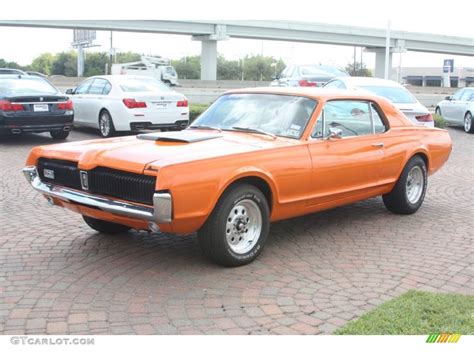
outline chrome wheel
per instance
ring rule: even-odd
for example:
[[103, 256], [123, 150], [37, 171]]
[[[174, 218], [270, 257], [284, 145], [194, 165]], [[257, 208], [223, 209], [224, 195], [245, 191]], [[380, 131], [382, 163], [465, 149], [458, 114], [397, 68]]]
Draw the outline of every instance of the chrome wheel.
[[406, 186], [406, 194], [408, 201], [412, 204], [416, 204], [419, 200], [423, 192], [424, 186], [424, 174], [422, 168], [419, 166], [414, 166], [409, 172], [407, 177]]
[[257, 243], [260, 237], [262, 229], [262, 214], [257, 203], [249, 199], [244, 199], [235, 204], [228, 215], [226, 223], [226, 239], [228, 244], [232, 251], [238, 254], [244, 254], [250, 251]]
[[111, 127], [111, 121], [109, 116], [107, 113], [103, 113], [100, 117], [99, 125], [100, 131], [102, 136], [107, 137], [110, 135]]
[[472, 123], [472, 117], [470, 113], [468, 113], [465, 115], [464, 122], [464, 130], [469, 133], [471, 131]]

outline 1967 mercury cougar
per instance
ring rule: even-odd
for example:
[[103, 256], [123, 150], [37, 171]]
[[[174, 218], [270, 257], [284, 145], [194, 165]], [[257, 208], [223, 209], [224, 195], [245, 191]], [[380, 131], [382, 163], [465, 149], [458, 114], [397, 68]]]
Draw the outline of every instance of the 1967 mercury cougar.
[[261, 253], [269, 232], [270, 222], [307, 214], [381, 195], [386, 207], [396, 214], [411, 214], [417, 211], [423, 202], [427, 186], [427, 176], [438, 170], [446, 161], [451, 151], [451, 140], [446, 130], [416, 126], [385, 99], [367, 94], [306, 88], [256, 88], [231, 91], [223, 95], [188, 128], [180, 132], [157, 132], [125, 137], [35, 147], [28, 157], [24, 173], [33, 188], [43, 194], [51, 204], [67, 208], [81, 214], [90, 227], [102, 233], [121, 233], [133, 228], [181, 234], [196, 232], [204, 254], [219, 264], [233, 266], [249, 263]]

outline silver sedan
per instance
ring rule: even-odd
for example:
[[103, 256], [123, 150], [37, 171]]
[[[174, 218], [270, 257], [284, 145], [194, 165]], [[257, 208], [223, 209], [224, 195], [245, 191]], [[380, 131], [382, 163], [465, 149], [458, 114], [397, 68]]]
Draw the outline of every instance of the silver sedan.
[[458, 90], [454, 95], [445, 97], [445, 100], [438, 102], [435, 112], [443, 117], [449, 123], [457, 125], [462, 125], [467, 133], [474, 133], [473, 114], [474, 116], [474, 87], [469, 87]]

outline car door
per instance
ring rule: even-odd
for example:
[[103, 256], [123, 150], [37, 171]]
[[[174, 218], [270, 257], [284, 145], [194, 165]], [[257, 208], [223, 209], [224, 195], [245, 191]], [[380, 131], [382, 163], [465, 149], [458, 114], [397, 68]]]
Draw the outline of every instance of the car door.
[[105, 87], [108, 81], [102, 78], [95, 78], [92, 82], [88, 91], [84, 96], [84, 112], [85, 120], [89, 126], [98, 127], [98, 119], [101, 108], [103, 108], [104, 92]]
[[456, 113], [459, 109], [458, 107], [460, 104], [461, 97], [462, 97], [465, 91], [464, 89], [461, 89], [454, 94], [450, 100], [445, 103], [442, 108], [442, 114], [445, 118], [446, 119], [453, 122], [458, 122], [458, 117], [456, 117]]
[[74, 122], [84, 124], [86, 121], [86, 116], [84, 107], [85, 103], [85, 96], [87, 93], [93, 80], [89, 79], [79, 84], [71, 98], [73, 102], [74, 108]]
[[463, 124], [464, 124], [464, 117], [466, 113], [468, 110], [468, 106], [472, 103], [471, 99], [474, 94], [474, 90], [466, 89], [464, 89], [463, 93], [459, 100], [453, 108], [453, 113], [452, 113], [454, 120], [455, 118], [456, 123]]
[[369, 196], [378, 188], [383, 172], [384, 147], [382, 135], [388, 128], [378, 115], [374, 115], [372, 103], [367, 101], [353, 100], [334, 100], [326, 102], [313, 130], [309, 146], [312, 162], [311, 197], [308, 201], [309, 205], [319, 205], [339, 201], [359, 195], [363, 198]]

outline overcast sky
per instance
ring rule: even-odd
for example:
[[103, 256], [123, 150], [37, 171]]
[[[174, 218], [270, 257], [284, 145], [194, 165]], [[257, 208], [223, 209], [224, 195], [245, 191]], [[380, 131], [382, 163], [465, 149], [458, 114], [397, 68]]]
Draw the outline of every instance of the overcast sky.
[[[474, 1], [462, 0], [451, 2], [411, 0], [381, 1], [358, 0], [304, 1], [300, 0], [284, 1], [259, 1], [255, 0], [221, 1], [201, 0], [197, 1], [181, 0], [177, 2], [146, 1], [138, 0], [112, 4], [108, 2], [99, 5], [97, 1], [84, 0], [77, 2], [52, 1], [28, 2], [28, 6], [22, 6], [23, 0], [16, 0], [15, 9], [22, 8], [21, 18], [64, 19], [159, 19], [165, 20], [190, 19], [210, 20], [215, 19], [263, 19], [314, 22], [380, 28], [386, 28], [389, 19], [393, 30], [422, 32], [474, 38], [474, 29], [472, 25], [474, 9]], [[344, 66], [353, 60], [354, 47], [239, 39], [218, 42], [218, 52], [230, 59], [237, 59], [249, 54], [261, 54], [283, 59], [287, 62], [302, 63], [320, 63]], [[72, 30], [0, 27], [0, 58], [15, 61], [21, 64], [29, 64], [33, 58], [44, 52], [58, 52], [71, 49]], [[172, 58], [200, 54], [200, 42], [192, 41], [190, 36], [114, 32], [114, 47], [118, 50], [160, 55]], [[454, 58], [456, 67], [474, 67], [474, 57], [409, 52], [402, 55], [402, 66], [441, 66], [444, 58]], [[97, 32], [97, 46], [87, 51], [108, 51], [110, 32]], [[361, 54], [368, 67], [374, 67], [374, 54], [365, 52]], [[18, 11], [1, 11], [0, 17], [14, 21]], [[399, 57], [395, 54], [393, 65], [398, 67]], [[65, 11], [50, 11], [55, 5]], [[356, 55], [359, 61], [361, 53], [359, 48]], [[3, 8], [14, 5], [2, 4]]]

